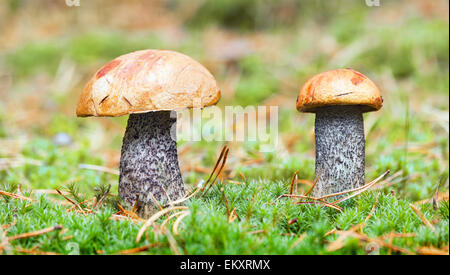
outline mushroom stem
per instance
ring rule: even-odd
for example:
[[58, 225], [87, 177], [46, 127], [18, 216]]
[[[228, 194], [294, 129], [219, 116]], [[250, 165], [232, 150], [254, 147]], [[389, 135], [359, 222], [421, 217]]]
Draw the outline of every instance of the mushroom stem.
[[138, 215], [142, 217], [149, 217], [154, 211], [156, 206], [155, 199], [159, 204], [163, 205], [170, 201], [174, 201], [183, 197], [185, 193], [184, 186], [178, 163], [177, 149], [176, 144], [176, 130], [171, 134], [172, 126], [176, 124], [176, 117], [172, 119], [170, 111], [159, 111], [139, 114], [131, 114], [129, 117], [121, 151], [119, 185], [119, 195], [126, 205], [129, 207], [133, 206], [136, 201], [138, 202]]
[[320, 108], [316, 111], [315, 128], [316, 156], [316, 163], [315, 172], [318, 180], [314, 190], [314, 196], [320, 196], [343, 191], [364, 185], [365, 153], [365, 145], [364, 128], [362, 112], [360, 106], [329, 106]]

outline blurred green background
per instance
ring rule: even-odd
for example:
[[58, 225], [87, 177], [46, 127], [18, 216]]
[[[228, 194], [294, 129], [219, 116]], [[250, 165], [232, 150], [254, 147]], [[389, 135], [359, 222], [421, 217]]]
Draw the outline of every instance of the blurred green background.
[[[92, 192], [93, 187], [105, 183], [113, 185], [112, 192], [117, 194], [117, 175], [84, 169], [79, 164], [90, 164], [118, 171], [121, 142], [127, 118], [76, 118], [75, 112], [76, 103], [83, 87], [96, 70], [113, 58], [134, 50], [154, 48], [176, 50], [193, 57], [208, 68], [216, 78], [222, 91], [221, 108], [227, 105], [254, 105], [279, 106], [279, 144], [274, 152], [260, 154], [258, 142], [229, 142], [230, 154], [222, 179], [237, 180], [244, 179], [281, 192], [296, 170], [300, 179], [312, 180], [314, 176], [314, 115], [296, 112], [295, 102], [299, 89], [309, 77], [326, 70], [350, 67], [363, 73], [373, 80], [383, 93], [384, 105], [381, 111], [365, 114], [367, 180], [373, 179], [389, 168], [394, 176], [384, 183], [388, 188], [384, 190], [409, 201], [416, 201], [430, 198], [437, 188], [448, 196], [449, 122], [449, 4], [447, 0], [423, 1], [380, 1], [380, 6], [368, 6], [364, 0], [312, 1], [276, 0], [152, 0], [100, 0], [96, 1], [80, 0], [80, 6], [68, 6], [64, 0], [2, 0], [0, 4], [0, 190], [21, 186], [25, 189], [46, 190], [77, 183], [82, 193]], [[224, 143], [179, 141], [180, 163], [185, 181], [190, 188], [210, 171]], [[447, 232], [443, 239], [431, 236], [432, 242], [448, 244], [448, 201], [446, 219], [442, 226]], [[350, 225], [356, 214], [350, 211], [342, 216]], [[86, 241], [86, 253], [92, 253], [91, 242]], [[299, 232], [319, 225], [300, 226]], [[408, 209], [408, 203], [402, 202], [402, 213]], [[266, 215], [262, 206], [261, 215], [261, 224]], [[283, 250], [273, 243], [274, 252]], [[370, 210], [372, 203], [371, 198], [365, 205]], [[230, 253], [248, 251], [243, 247]], [[217, 247], [205, 252], [215, 253]]]
[[[121, 54], [140, 49], [157, 48], [176, 50], [191, 56], [206, 66], [217, 79], [223, 92], [219, 105], [279, 105], [280, 144], [274, 153], [263, 155], [265, 161], [248, 166], [241, 163], [255, 157], [258, 147], [255, 143], [232, 144], [231, 164], [227, 167], [233, 171], [251, 168], [249, 174], [265, 173], [270, 178], [286, 178], [299, 168], [302, 177], [312, 179], [314, 158], [313, 129], [314, 116], [295, 111], [295, 99], [302, 84], [311, 76], [325, 70], [350, 67], [367, 75], [379, 86], [386, 103], [380, 112], [366, 114], [365, 121], [367, 140], [367, 170], [370, 177], [388, 168], [394, 171], [402, 170], [404, 175], [421, 174], [407, 186], [418, 190], [407, 194], [417, 199], [430, 195], [434, 181], [448, 171], [449, 46], [448, 1], [381, 1], [381, 6], [368, 7], [363, 0], [347, 1], [239, 0], [193, 1], [80, 1], [80, 6], [69, 6], [63, 1], [45, 1], [9, 0], [0, 2], [0, 156], [4, 158], [24, 157], [58, 162], [62, 169], [44, 172], [42, 178], [34, 173], [24, 173], [32, 185], [53, 186], [74, 177], [79, 163], [102, 164], [111, 168], [117, 168], [126, 118], [76, 118], [74, 110], [81, 90], [92, 74], [105, 63]], [[189, 169], [197, 165], [210, 167], [222, 143], [180, 143], [180, 150], [187, 148], [180, 161], [189, 184], [196, 181], [195, 173], [190, 176]], [[53, 141], [59, 132], [68, 140], [67, 146], [60, 146]], [[1, 178], [14, 177], [14, 173], [2, 173]]]

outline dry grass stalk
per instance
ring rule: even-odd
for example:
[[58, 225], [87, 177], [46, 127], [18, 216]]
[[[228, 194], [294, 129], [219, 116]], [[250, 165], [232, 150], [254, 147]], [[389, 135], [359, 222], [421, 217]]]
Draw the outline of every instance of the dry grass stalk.
[[224, 188], [221, 188], [220, 190], [222, 194], [224, 203], [226, 207], [226, 213], [228, 217], [230, 216], [230, 212], [227, 199], [224, 191]]
[[374, 180], [363, 186], [355, 189], [339, 193], [336, 193], [336, 197], [337, 195], [341, 195], [341, 193], [345, 193], [354, 192], [353, 194], [330, 203], [334, 205], [341, 202], [345, 201], [362, 193], [368, 190], [377, 183], [386, 175], [391, 171], [389, 170], [388, 170], [385, 172], [380, 176]]
[[306, 179], [297, 179], [296, 182], [296, 184], [302, 184], [307, 185], [311, 187], [313, 184], [314, 186], [314, 181]]
[[103, 172], [112, 174], [116, 175], [120, 175], [119, 171], [117, 171], [117, 170], [102, 166], [87, 164], [79, 164], [78, 168], [83, 169], [93, 170]]
[[368, 215], [365, 219], [360, 225], [361, 225], [360, 230], [361, 233], [363, 233], [363, 229], [367, 223], [370, 218], [372, 217], [375, 212], [378, 201], [378, 197], [377, 197], [371, 209], [371, 210]]
[[144, 220], [139, 217], [135, 212], [131, 211], [129, 211], [125, 209], [119, 204], [117, 204], [120, 210], [117, 214], [116, 212], [117, 215], [122, 215], [140, 222]]
[[[228, 152], [229, 154], [229, 148], [226, 146], [224, 146], [225, 151], [222, 152], [224, 152], [221, 165], [216, 174], [214, 178], [211, 182], [206, 190], [203, 195], [207, 193], [209, 190], [215, 183], [217, 179], [217, 178], [221, 173], [224, 167], [227, 160]], [[214, 169], [210, 176], [210, 179], [213, 174], [215, 170], [216, 169]], [[219, 157], [218, 163], [217, 161], [216, 165], [216, 167], [220, 160], [220, 158]], [[206, 184], [209, 182], [209, 178], [206, 183], [205, 186], [206, 188]]]
[[24, 200], [28, 201], [33, 202], [33, 199], [28, 197], [20, 196], [22, 195], [15, 194], [0, 190], [0, 195], [1, 195], [14, 198], [17, 199]]
[[39, 255], [62, 255], [59, 253], [47, 251], [42, 251], [36, 250], [36, 248], [29, 249], [25, 249], [20, 247], [16, 247], [13, 249], [17, 252], [26, 254]]
[[319, 179], [319, 177], [316, 177], [316, 178], [313, 183], [308, 190], [304, 195], [306, 196], [310, 195], [309, 194], [313, 189], [317, 183]]
[[148, 227], [152, 225], [154, 221], [155, 221], [160, 217], [171, 211], [178, 210], [184, 210], [188, 209], [187, 207], [183, 206], [174, 206], [167, 208], [160, 211], [156, 213], [148, 219], [140, 229], [136, 238], [136, 242], [137, 244], [140, 240], [142, 236]]
[[327, 207], [332, 208], [341, 212], [344, 210], [340, 207], [336, 205], [335, 205], [322, 201], [318, 200], [320, 201], [316, 201], [302, 202], [302, 201], [295, 203], [298, 204], [321, 204], [323, 206]]
[[392, 231], [380, 237], [380, 239], [384, 239], [401, 238], [408, 238], [415, 237], [418, 235], [415, 233], [402, 233], [394, 232]]
[[435, 232], [435, 229], [431, 223], [426, 218], [416, 206], [413, 205], [415, 204], [410, 204], [410, 206], [412, 209], [425, 225], [434, 232]]
[[[74, 205], [77, 205], [77, 203], [76, 203], [70, 199], [59, 190], [57, 189], [55, 189], [59, 195], [61, 195], [63, 197], [69, 202]], [[81, 207], [80, 208], [81, 210]]]
[[390, 169], [385, 172], [377, 178], [370, 182], [360, 187], [353, 189], [345, 191], [327, 195], [319, 198], [322, 199], [338, 196], [349, 193], [355, 192], [353, 194], [333, 202], [332, 203], [332, 204], [336, 204], [347, 200], [362, 193], [363, 192], [369, 189], [377, 183], [385, 176], [390, 173]]
[[20, 167], [21, 166], [25, 164], [28, 164], [40, 166], [42, 165], [42, 161], [32, 159], [24, 158], [0, 158], [0, 171], [2, 170], [6, 170], [10, 168]]
[[432, 198], [432, 205], [434, 210], [436, 210], [438, 207], [439, 196], [439, 192], [440, 182], [439, 182], [437, 187], [435, 191], [435, 193]]
[[111, 183], [110, 185], [109, 183], [108, 188], [105, 193], [104, 193], [100, 199], [94, 206], [94, 210], [96, 210], [100, 205], [101, 207], [101, 205], [104, 200], [108, 195], [111, 187]]
[[[33, 191], [35, 192], [33, 193], [38, 194], [44, 194], [59, 195], [59, 194], [56, 190], [52, 189], [37, 189]], [[63, 191], [60, 190], [61, 193], [65, 195], [69, 195], [69, 192]]]
[[193, 171], [198, 173], [202, 173], [205, 174], [210, 172], [209, 168], [204, 167], [196, 165], [189, 165], [189, 164], [185, 166], [183, 170], [186, 171]]
[[[172, 200], [168, 194], [166, 190], [162, 185], [161, 187], [164, 193], [168, 200], [168, 201], [169, 206], [172, 202]], [[154, 198], [152, 195], [153, 199], [154, 199]]]
[[244, 182], [242, 182], [231, 180], [227, 180], [227, 182], [232, 184], [239, 185], [244, 184]]
[[182, 219], [189, 215], [190, 215], [190, 211], [183, 211], [182, 215], [181, 213], [180, 215], [176, 220], [173, 225], [173, 231], [174, 235], [179, 235], [179, 233], [178, 229], [180, 222], [181, 224]]
[[124, 255], [135, 254], [141, 252], [146, 251], [151, 248], [157, 246], [157, 243], [154, 243], [150, 244], [138, 247], [125, 250], [120, 251], [115, 254], [118, 254]]
[[182, 203], [187, 200], [194, 196], [203, 189], [199, 188], [197, 188], [194, 192], [184, 198], [174, 201], [173, 200], [170, 204], [171, 206]]
[[162, 231], [165, 231], [166, 228], [165, 227], [168, 222], [172, 219], [184, 213], [186, 211], [181, 211], [177, 212], [171, 215], [167, 218], [161, 223], [160, 227]]
[[427, 255], [449, 255], [448, 247], [447, 245], [446, 249], [439, 249], [435, 247], [420, 247], [417, 251], [418, 254]]
[[166, 234], [165, 234], [168, 240], [170, 247], [171, 250], [174, 255], [179, 255], [181, 254], [179, 250], [178, 245], [175, 239], [170, 233], [169, 231], [166, 231]]
[[8, 236], [8, 241], [12, 241], [14, 240], [28, 238], [37, 236], [51, 232], [57, 230], [61, 230], [62, 228], [61, 224], [56, 226], [54, 226], [40, 230], [32, 232], [25, 233], [9, 237]]
[[7, 224], [0, 226], [0, 229], [4, 230], [16, 225], [17, 223], [17, 221], [15, 217], [14, 218], [13, 223], [9, 224]]
[[[449, 193], [447, 192], [443, 192], [441, 193], [435, 194], [432, 199], [432, 203], [435, 204], [436, 204], [441, 201], [444, 201], [449, 200]], [[425, 199], [423, 200], [422, 200], [414, 202], [415, 205], [421, 205], [419, 204], [429, 203], [430, 201], [430, 199]]]
[[290, 186], [290, 190], [289, 194], [293, 194], [293, 190], [294, 184], [297, 178], [298, 172], [299, 171], [296, 171], [293, 176], [291, 180]]
[[410, 255], [414, 253], [404, 248], [396, 246], [391, 243], [386, 243], [383, 239], [377, 238], [371, 238], [366, 235], [362, 233], [357, 232], [362, 226], [358, 225], [349, 230], [345, 231], [336, 230], [334, 233], [340, 235], [338, 239], [327, 246], [327, 251], [334, 251], [340, 249], [345, 246], [345, 242], [344, 242], [346, 238], [351, 237], [355, 238], [364, 243], [374, 243], [381, 247], [385, 247], [394, 251]]
[[[296, 203], [299, 204], [313, 204], [318, 203], [324, 206], [332, 208], [342, 212], [342, 208], [336, 205], [337, 204], [360, 194], [363, 192], [368, 190], [378, 182], [386, 175], [391, 171], [388, 170], [380, 176], [374, 180], [368, 183], [363, 186], [350, 190], [345, 191], [324, 196], [318, 198], [307, 196], [314, 186], [317, 181], [317, 177], [315, 182], [311, 188], [304, 195], [290, 194], [285, 194], [281, 195], [274, 200], [276, 201], [283, 197], [296, 198], [304, 199], [313, 201], [302, 202], [302, 201]], [[345, 194], [355, 192], [353, 194], [335, 201], [330, 203], [324, 201], [325, 199]]]
[[248, 232], [248, 234], [258, 234], [263, 233], [266, 231], [262, 229], [261, 230], [257, 230]]
[[165, 209], [163, 207], [159, 202], [154, 196], [152, 192], [149, 192], [149, 194], [150, 194], [153, 201], [157, 207], [161, 210]]
[[241, 173], [243, 172], [239, 172], [239, 175], [242, 181], [245, 182], [246, 180], [245, 176]]
[[397, 183], [391, 182], [391, 181], [403, 175], [403, 171], [402, 170], [398, 170], [398, 171], [391, 175], [385, 179], [381, 181], [380, 181], [378, 186], [371, 188], [374, 190], [382, 189], [396, 184]]
[[334, 228], [333, 229], [329, 231], [326, 233], [325, 233], [324, 237], [334, 234], [337, 230], [338, 229]]
[[90, 201], [95, 199], [95, 197], [94, 197], [90, 199], [88, 199], [86, 200], [74, 205], [67, 209], [66, 208], [66, 212], [69, 212], [76, 208], [81, 207], [81, 205], [82, 205]]
[[290, 246], [290, 249], [293, 249], [294, 248], [304, 240], [307, 235], [306, 233], [302, 234], [301, 234], [297, 240]]
[[231, 223], [238, 218], [236, 211], [235, 213], [236, 208], [235, 206], [231, 212], [228, 218], [228, 222]]
[[313, 204], [317, 203], [327, 207], [329, 207], [339, 211], [342, 211], [342, 207], [341, 209], [340, 207], [329, 203], [324, 201], [319, 198], [311, 197], [310, 196], [291, 194], [293, 195], [287, 194], [282, 194], [284, 195], [280, 195], [275, 201], [283, 197], [294, 198], [298, 198], [302, 199], [313, 200], [312, 202], [297, 202], [297, 204]]
[[114, 214], [112, 215], [111, 215], [109, 219], [112, 220], [117, 221], [121, 220], [125, 220], [133, 222], [135, 224], [136, 224], [140, 225], [141, 223], [140, 221], [135, 219], [130, 219], [132, 218], [122, 215]]
[[138, 199], [136, 199], [135, 203], [133, 205], [131, 212], [136, 213], [136, 212], [138, 209], [138, 204], [139, 206]]
[[222, 148], [222, 150], [218, 159], [209, 177], [205, 183], [205, 184], [202, 189], [202, 191], [204, 191], [216, 170], [219, 164], [224, 156], [225, 152], [228, 148], [226, 145]]
[[61, 239], [62, 241], [66, 241], [72, 239], [73, 237], [73, 235], [70, 235], [66, 236]]
[[378, 201], [378, 197], [377, 197], [374, 203], [370, 212], [366, 218], [365, 217], [364, 224], [366, 224], [368, 220], [372, 217], [375, 212]]

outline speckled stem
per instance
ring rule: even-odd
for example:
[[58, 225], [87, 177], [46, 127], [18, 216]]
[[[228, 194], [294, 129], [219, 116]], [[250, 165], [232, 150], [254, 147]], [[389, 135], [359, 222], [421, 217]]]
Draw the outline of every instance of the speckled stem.
[[319, 109], [316, 113], [315, 126], [316, 158], [316, 164], [315, 173], [319, 178], [313, 192], [314, 196], [318, 197], [355, 188], [363, 185], [365, 180], [365, 145], [364, 128], [362, 112], [359, 106], [331, 106]]
[[[128, 207], [132, 207], [137, 199], [139, 204], [138, 215], [144, 218], [148, 217], [157, 210], [153, 197], [162, 205], [166, 204], [170, 200], [174, 201], [183, 197], [185, 193], [184, 186], [178, 163], [176, 141], [171, 136], [171, 128], [176, 122], [176, 118], [170, 118], [170, 111], [160, 111], [140, 114], [131, 114], [129, 117], [121, 151], [119, 185], [119, 195]], [[175, 132], [173, 136], [175, 139]]]

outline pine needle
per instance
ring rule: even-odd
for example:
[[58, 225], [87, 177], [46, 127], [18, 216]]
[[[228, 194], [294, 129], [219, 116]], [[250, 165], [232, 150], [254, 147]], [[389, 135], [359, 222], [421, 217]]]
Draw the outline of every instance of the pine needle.
[[173, 225], [173, 231], [174, 235], [179, 235], [179, 233], [178, 229], [180, 222], [181, 224], [182, 219], [189, 215], [190, 215], [190, 211], [184, 211], [182, 215], [181, 213], [180, 215], [176, 220]]
[[413, 205], [415, 204], [410, 204], [411, 209], [412, 209], [425, 225], [434, 232], [435, 232], [435, 229], [431, 223], [426, 218], [416, 206]]
[[150, 244], [138, 247], [125, 250], [120, 251], [115, 254], [118, 254], [125, 255], [134, 254], [140, 252], [147, 251], [149, 249], [158, 245], [157, 243], [154, 243]]
[[184, 198], [174, 201], [172, 201], [169, 205], [165, 205], [167, 206], [171, 205], [172, 206], [178, 204], [179, 204], [191, 198], [196, 195], [196, 194], [202, 190], [201, 188], [197, 188], [196, 190], [189, 195]]
[[[346, 194], [347, 193], [357, 191], [351, 195], [348, 196], [333, 202], [331, 204], [335, 205], [336, 204], [347, 200], [360, 194], [369, 189], [377, 183], [386, 175], [391, 171], [389, 170], [387, 170], [387, 171], [377, 178], [371, 182], [359, 188], [354, 189], [349, 191], [345, 191]], [[336, 194], [341, 195], [340, 193], [336, 193]], [[344, 192], [340, 192], [343, 193], [345, 193]]]
[[216, 181], [218, 176], [219, 176], [223, 169], [227, 160], [228, 152], [229, 152], [229, 148], [227, 147], [224, 153], [221, 165], [216, 174], [214, 178], [206, 190], [203, 195], [207, 193], [212, 186], [213, 186]]
[[56, 226], [54, 226], [40, 230], [34, 232], [30, 232], [21, 234], [14, 236], [8, 237], [8, 241], [12, 241], [14, 240], [28, 238], [37, 236], [51, 232], [57, 230], [61, 230], [62, 228], [61, 224]]
[[360, 187], [353, 189], [340, 192], [327, 195], [321, 197], [318, 199], [324, 199], [332, 197], [334, 197], [353, 192], [358, 192], [348, 197], [342, 199], [335, 202], [333, 203], [338, 203], [346, 200], [359, 194], [363, 192], [374, 185], [378, 182], [385, 176], [390, 173], [390, 170], [388, 170], [374, 180]]
[[297, 178], [298, 171], [296, 171], [293, 176], [291, 180], [290, 186], [290, 190], [289, 194], [293, 194], [294, 181], [295, 182]]
[[223, 157], [225, 152], [228, 148], [226, 145], [222, 148], [222, 150], [218, 159], [209, 177], [205, 183], [205, 184], [202, 189], [203, 192], [204, 190], [208, 184], [217, 168]]
[[230, 213], [227, 199], [225, 193], [224, 188], [221, 188], [220, 190], [223, 196], [223, 200], [226, 207], [227, 216], [229, 217], [230, 215]]
[[449, 255], [448, 246], [447, 249], [440, 249], [433, 247], [420, 247], [417, 251], [418, 254], [427, 255]]
[[184, 210], [189, 208], [185, 206], [173, 206], [168, 208], [167, 208], [160, 211], [156, 213], [148, 219], [140, 229], [136, 238], [136, 242], [137, 244], [140, 240], [142, 236], [148, 227], [152, 225], [154, 221], [156, 221], [158, 218], [167, 213], [174, 210], [179, 210], [183, 209]]
[[184, 213], [186, 211], [180, 211], [178, 212], [177, 212], [171, 215], [162, 222], [160, 226], [160, 227], [163, 231], [165, 228], [164, 228], [167, 223], [172, 219]]
[[319, 177], [316, 177], [315, 181], [314, 179], [314, 182], [309, 189], [304, 195], [307, 196], [313, 189], [317, 183], [319, 179]]
[[15, 217], [14, 218], [13, 223], [9, 224], [2, 225], [1, 224], [0, 229], [5, 230], [3, 229], [7, 229], [11, 227], [16, 225], [17, 223], [17, 221]]
[[120, 175], [120, 172], [114, 169], [109, 168], [102, 166], [87, 164], [79, 164], [78, 168], [83, 169], [85, 169], [97, 171], [108, 173], [116, 175]]
[[17, 199], [24, 200], [32, 202], [33, 200], [33, 199], [19, 195], [15, 194], [0, 190], [0, 195], [5, 195], [3, 196], [11, 197]]

